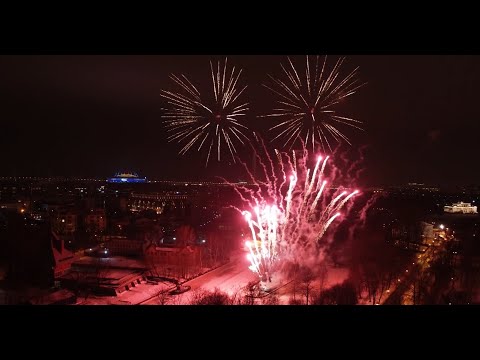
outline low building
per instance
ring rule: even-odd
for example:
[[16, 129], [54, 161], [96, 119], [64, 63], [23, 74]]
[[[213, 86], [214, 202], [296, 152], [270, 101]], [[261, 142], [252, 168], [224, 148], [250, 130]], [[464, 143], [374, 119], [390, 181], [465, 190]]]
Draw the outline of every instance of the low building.
[[167, 214], [181, 216], [185, 216], [189, 214], [192, 200], [192, 196], [185, 194], [179, 194], [179, 192], [165, 191], [160, 193], [132, 193], [129, 200], [128, 206], [131, 212], [138, 212], [148, 210], [154, 210], [158, 215]]
[[103, 295], [114, 296], [135, 286], [141, 283], [145, 278], [144, 274], [147, 269], [145, 264], [141, 261], [120, 257], [97, 258], [85, 256], [73, 262], [70, 270], [58, 278], [62, 287], [75, 291], [81, 289], [93, 292], [98, 295]]
[[186, 278], [194, 275], [198, 273], [202, 266], [202, 252], [200, 246], [184, 246], [180, 247], [172, 245], [173, 246], [158, 246], [154, 244], [149, 244], [145, 250], [145, 261], [149, 264], [152, 274], [158, 276], [171, 276], [179, 278]]
[[477, 214], [477, 206], [473, 206], [469, 203], [458, 202], [460, 203], [455, 203], [450, 206], [444, 206], [444, 212], [449, 213], [453, 213], [472, 214]]

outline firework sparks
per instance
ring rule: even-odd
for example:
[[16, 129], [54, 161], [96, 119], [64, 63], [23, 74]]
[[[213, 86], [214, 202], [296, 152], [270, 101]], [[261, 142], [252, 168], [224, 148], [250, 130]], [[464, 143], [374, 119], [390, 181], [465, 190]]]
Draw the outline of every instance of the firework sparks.
[[272, 113], [262, 117], [278, 117], [281, 121], [276, 125], [270, 128], [271, 131], [278, 132], [272, 141], [279, 139], [284, 141], [286, 147], [291, 149], [295, 142], [302, 141], [314, 152], [318, 146], [324, 151], [328, 149], [332, 150], [329, 139], [338, 142], [344, 141], [351, 145], [349, 138], [338, 128], [344, 125], [362, 130], [360, 126], [362, 122], [348, 117], [337, 115], [335, 105], [353, 94], [364, 84], [360, 84], [357, 78], [358, 67], [342, 79], [340, 70], [345, 58], [340, 58], [331, 70], [327, 71], [327, 55], [322, 60], [316, 55], [316, 60], [312, 61], [306, 55], [306, 63], [304, 76], [288, 57], [288, 66], [281, 65], [283, 74], [287, 78], [277, 78], [270, 76], [274, 86], [264, 85], [279, 97], [278, 103], [279, 107], [275, 108]]
[[[358, 194], [359, 190], [336, 189], [326, 189], [327, 182], [325, 173], [328, 157], [318, 157], [312, 172], [307, 166], [308, 154], [304, 154], [297, 165], [295, 156], [291, 160], [287, 154], [276, 151], [277, 166], [281, 176], [275, 176], [272, 158], [268, 158], [272, 166], [268, 167], [262, 164], [267, 182], [261, 182], [257, 180], [249, 173], [252, 180], [258, 191], [241, 187], [235, 188], [244, 201], [248, 203], [251, 210], [242, 211], [251, 233], [251, 239], [246, 244], [248, 251], [247, 257], [250, 262], [250, 269], [259, 275], [262, 280], [270, 279], [272, 273], [276, 271], [280, 259], [299, 263], [310, 257], [319, 257], [325, 243], [324, 235], [332, 224], [343, 215], [340, 212], [351, 198]], [[280, 182], [279, 187], [274, 183]]]
[[217, 153], [217, 160], [220, 161], [223, 149], [227, 149], [234, 163], [237, 150], [234, 142], [244, 144], [248, 138], [244, 132], [247, 128], [242, 121], [248, 110], [248, 103], [240, 101], [240, 97], [246, 88], [238, 85], [242, 70], [236, 70], [235, 66], [230, 69], [227, 65], [227, 58], [222, 66], [220, 60], [215, 67], [210, 61], [211, 76], [213, 88], [213, 96], [208, 97], [201, 93], [185, 75], [173, 75], [169, 76], [180, 88], [179, 92], [163, 90], [160, 95], [166, 99], [169, 106], [166, 110], [164, 117], [168, 134], [168, 142], [175, 141], [183, 146], [179, 152], [182, 156], [193, 148], [200, 152], [203, 148], [208, 148], [205, 165], [207, 166], [212, 153]]

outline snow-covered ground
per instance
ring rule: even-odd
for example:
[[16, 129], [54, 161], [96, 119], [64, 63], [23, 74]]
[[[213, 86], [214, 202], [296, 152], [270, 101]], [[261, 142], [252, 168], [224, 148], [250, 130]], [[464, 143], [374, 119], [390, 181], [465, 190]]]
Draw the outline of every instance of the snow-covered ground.
[[103, 296], [99, 297], [95, 296], [89, 296], [86, 300], [83, 298], [78, 298], [76, 305], [133, 305], [138, 304], [162, 292], [175, 288], [174, 284], [168, 283], [162, 283], [154, 284], [143, 281], [142, 283], [137, 285], [129, 290], [121, 293], [116, 296]]
[[[190, 286], [191, 290], [182, 294], [168, 297], [165, 304], [181, 305], [190, 303], [193, 294], [200, 289], [212, 291], [216, 288], [231, 295], [236, 293], [250, 282], [258, 280], [258, 276], [248, 269], [249, 263], [246, 258], [245, 253], [241, 252], [231, 257], [231, 261], [227, 264], [187, 282], [183, 284]], [[341, 283], [348, 278], [348, 269], [329, 266], [324, 285], [324, 289], [328, 288], [336, 284]], [[275, 293], [279, 296], [280, 304], [288, 304], [290, 298], [293, 292], [293, 288], [291, 283], [288, 284], [274, 281], [270, 286], [273, 289], [279, 288]], [[155, 305], [160, 303], [160, 299], [156, 298], [151, 299], [143, 304]], [[314, 291], [320, 287], [320, 283], [316, 282], [312, 284]], [[301, 291], [296, 289], [297, 297], [301, 297]]]
[[[157, 305], [162, 303], [176, 305], [189, 304], [195, 292], [201, 290], [207, 290], [211, 291], [216, 288], [231, 295], [238, 293], [240, 289], [246, 286], [249, 282], [258, 280], [258, 276], [248, 269], [249, 263], [244, 252], [240, 251], [231, 256], [230, 262], [204, 274], [194, 279], [184, 282], [183, 285], [192, 288], [188, 291], [179, 295], [173, 295], [165, 297], [156, 295], [163, 292], [168, 292], [176, 287], [170, 283], [160, 283], [156, 285], [147, 282], [143, 282], [132, 288], [116, 296], [106, 297], [89, 297], [86, 301], [81, 298], [76, 304], [87, 304], [91, 305], [102, 304], [122, 305], [135, 304]], [[329, 265], [326, 279], [324, 285], [324, 289], [328, 288], [336, 284], [341, 283], [348, 278], [348, 270], [344, 268], [337, 268]], [[275, 288], [280, 287], [276, 293], [278, 296], [281, 304], [288, 304], [293, 292], [292, 284], [276, 283], [274, 278], [274, 282], [270, 287]], [[313, 285], [314, 291], [320, 287], [320, 283], [316, 282]], [[302, 297], [300, 289], [295, 289], [297, 297]]]
[[[280, 285], [277, 291], [275, 292], [278, 297], [280, 305], [287, 305], [295, 292], [295, 298], [300, 300], [305, 301], [305, 290], [302, 290], [301, 284], [294, 284], [293, 282], [289, 282], [283, 285], [285, 286]], [[343, 268], [335, 267], [327, 265], [327, 275], [323, 284], [323, 290], [327, 289], [337, 284], [344, 282], [348, 277], [348, 268]], [[315, 293], [317, 293], [322, 289], [322, 285], [319, 280], [315, 280], [311, 285], [310, 292], [310, 296]]]
[[[246, 258], [245, 253], [240, 251], [234, 254], [230, 257], [230, 262], [198, 277], [194, 279], [184, 282], [183, 285], [190, 286], [190, 291], [179, 295], [169, 296], [166, 300], [166, 304], [180, 305], [189, 304], [192, 296], [195, 292], [201, 289], [211, 291], [217, 288], [232, 295], [251, 281], [258, 280], [258, 276], [248, 269], [249, 263]], [[143, 304], [154, 305], [159, 304], [161, 300], [157, 298], [153, 298]]]

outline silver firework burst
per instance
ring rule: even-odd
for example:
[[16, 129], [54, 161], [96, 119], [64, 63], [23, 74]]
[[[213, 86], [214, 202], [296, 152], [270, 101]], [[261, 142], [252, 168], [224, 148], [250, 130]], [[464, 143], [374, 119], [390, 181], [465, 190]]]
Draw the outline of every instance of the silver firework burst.
[[222, 149], [228, 149], [231, 158], [235, 162], [236, 147], [235, 142], [243, 144], [249, 139], [245, 133], [248, 128], [242, 122], [248, 110], [248, 103], [240, 101], [240, 97], [247, 86], [239, 87], [239, 81], [242, 70], [236, 70], [234, 65], [230, 70], [227, 64], [227, 58], [222, 65], [219, 60], [216, 67], [210, 62], [213, 96], [204, 95], [184, 74], [178, 76], [173, 74], [169, 77], [181, 88], [178, 92], [162, 90], [161, 96], [165, 98], [169, 106], [165, 110], [164, 118], [168, 134], [168, 141], [176, 141], [183, 146], [178, 153], [183, 155], [193, 148], [200, 152], [203, 148], [208, 148], [205, 166], [207, 166], [212, 152], [217, 152], [217, 161], [221, 160]]

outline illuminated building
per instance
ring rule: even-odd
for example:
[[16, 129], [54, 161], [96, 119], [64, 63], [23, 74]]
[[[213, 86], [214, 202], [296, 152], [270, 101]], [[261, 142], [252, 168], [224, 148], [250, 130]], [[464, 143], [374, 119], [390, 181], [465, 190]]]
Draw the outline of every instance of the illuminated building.
[[129, 205], [130, 211], [135, 212], [149, 210], [154, 210], [158, 215], [166, 213], [181, 215], [186, 215], [186, 210], [191, 199], [187, 194], [179, 194], [179, 192], [164, 192], [162, 193], [152, 193], [148, 194], [142, 193], [132, 193], [129, 200]]
[[[56, 212], [54, 217], [52, 217], [52, 225], [56, 232], [60, 234], [74, 234], [77, 230], [77, 221], [78, 217], [77, 214], [71, 211], [64, 211]], [[37, 218], [38, 218], [38, 214], [35, 214]]]
[[477, 214], [477, 206], [473, 206], [469, 203], [458, 202], [460, 203], [455, 203], [450, 206], [444, 206], [444, 212], [449, 213], [454, 213], [473, 214]]
[[144, 183], [147, 181], [146, 178], [142, 178], [137, 175], [139, 174], [133, 173], [118, 173], [113, 177], [106, 180], [110, 183]]

